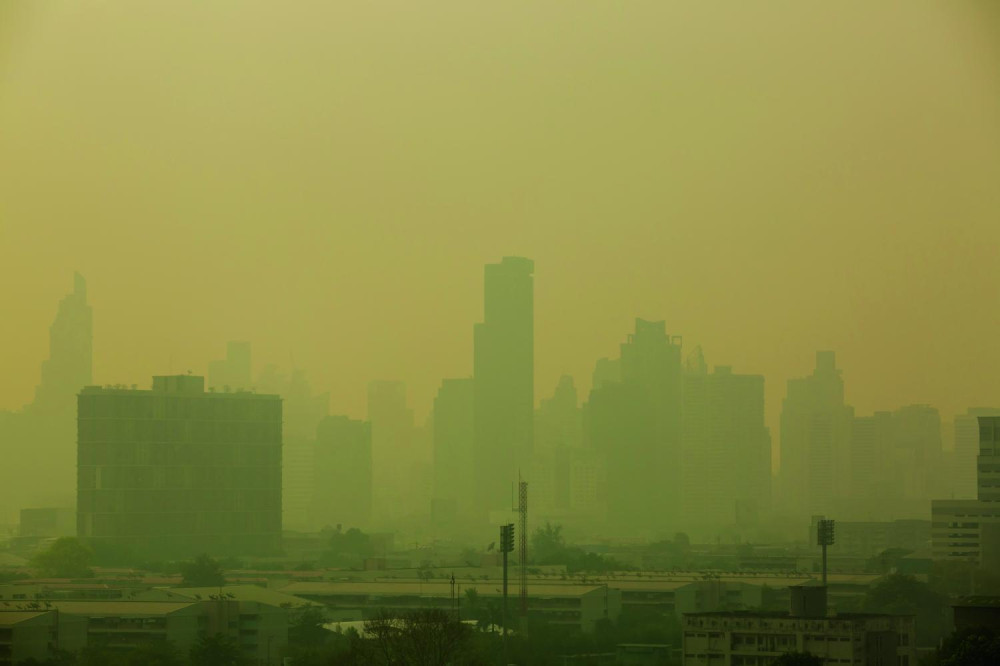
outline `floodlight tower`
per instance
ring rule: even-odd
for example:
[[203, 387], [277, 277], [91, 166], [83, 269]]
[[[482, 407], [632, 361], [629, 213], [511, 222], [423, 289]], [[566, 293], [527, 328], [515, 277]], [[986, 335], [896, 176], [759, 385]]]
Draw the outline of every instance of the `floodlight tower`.
[[528, 483], [524, 481], [519, 481], [519, 512], [520, 526], [519, 543], [520, 587], [519, 591], [520, 611], [522, 625], [521, 630], [525, 629], [524, 624], [527, 614], [527, 541]]
[[512, 552], [514, 548], [514, 523], [509, 523], [500, 527], [500, 548], [502, 553], [503, 575], [502, 602], [502, 634], [505, 640], [506, 634], [507, 601], [508, 587], [508, 553]]
[[822, 582], [825, 587], [827, 584], [827, 547], [834, 544], [834, 520], [830, 519], [822, 519], [817, 522], [817, 544], [821, 546], [822, 550]]

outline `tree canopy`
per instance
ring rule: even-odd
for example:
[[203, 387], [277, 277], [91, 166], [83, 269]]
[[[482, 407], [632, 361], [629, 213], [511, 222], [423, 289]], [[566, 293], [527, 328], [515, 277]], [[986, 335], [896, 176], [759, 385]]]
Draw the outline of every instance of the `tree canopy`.
[[65, 578], [78, 578], [89, 577], [93, 575], [90, 567], [93, 560], [93, 552], [76, 537], [63, 537], [58, 539], [46, 550], [36, 555], [32, 560], [32, 564], [42, 577]]
[[180, 568], [183, 577], [181, 585], [189, 587], [213, 587], [225, 585], [225, 578], [220, 563], [206, 554], [201, 554], [193, 561], [182, 564]]

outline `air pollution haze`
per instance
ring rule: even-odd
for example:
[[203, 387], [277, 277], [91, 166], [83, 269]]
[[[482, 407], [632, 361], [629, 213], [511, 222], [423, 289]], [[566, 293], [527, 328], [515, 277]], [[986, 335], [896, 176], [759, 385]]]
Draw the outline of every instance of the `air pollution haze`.
[[[988, 501], [977, 455], [1000, 407], [1000, 10], [992, 3], [767, 2], [732, 4], [634, 0], [627, 2], [328, 2], [104, 0], [0, 3], [0, 523], [12, 536], [10, 551], [35, 563], [51, 537], [77, 537], [99, 565], [140, 566], [207, 555], [316, 566], [391, 569], [393, 547], [441, 539], [492, 558], [497, 525], [518, 521], [517, 476], [532, 490], [532, 549], [519, 552], [519, 570], [614, 552], [623, 568], [726, 569], [732, 562], [691, 556], [686, 543], [796, 543], [825, 516], [861, 523], [928, 522], [917, 552], [931, 551], [932, 501]], [[72, 528], [24, 527], [41, 509], [66, 511]], [[190, 499], [154, 529], [150, 512], [183, 488]], [[197, 438], [227, 443], [214, 458], [184, 459]], [[613, 550], [630, 541], [673, 547], [634, 559]], [[360, 528], [368, 546], [351, 551], [340, 528]], [[288, 532], [324, 539], [324, 556], [313, 554]], [[661, 641], [684, 653], [681, 624]], [[983, 549], [971, 558], [985, 571], [1000, 567]], [[250, 514], [231, 535], [225, 511]], [[562, 539], [569, 539], [613, 549], [579, 552]], [[253, 647], [258, 663], [273, 663], [270, 645]], [[892, 536], [878, 552], [909, 544]], [[623, 629], [620, 644], [644, 642]], [[159, 440], [177, 444], [158, 458]], [[666, 614], [684, 623], [680, 603]]]

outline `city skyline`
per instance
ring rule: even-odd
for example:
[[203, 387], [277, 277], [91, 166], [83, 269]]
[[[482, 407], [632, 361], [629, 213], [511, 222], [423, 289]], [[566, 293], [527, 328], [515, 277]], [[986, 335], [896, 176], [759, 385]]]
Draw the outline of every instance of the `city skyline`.
[[[940, 410], [944, 450], [953, 450], [954, 438], [951, 426], [954, 419], [963, 417], [969, 410], [990, 409], [990, 405], [1000, 404], [1000, 389], [982, 394], [996, 396], [992, 398], [973, 399], [968, 403], [960, 403], [955, 399], [939, 402], [929, 400], [915, 401], [893, 400], [893, 396], [887, 396], [884, 401], [875, 403], [869, 410], [859, 407], [855, 395], [870, 393], [869, 388], [852, 379], [855, 373], [863, 376], [871, 369], [852, 367], [838, 350], [817, 348], [810, 352], [806, 365], [786, 379], [790, 381], [810, 375], [817, 353], [830, 351], [836, 355], [837, 368], [844, 385], [844, 401], [854, 408], [855, 417], [870, 417], [879, 413], [914, 406], [929, 405]], [[243, 361], [248, 364], [252, 347], [255, 381], [232, 384], [231, 388], [261, 388], [253, 385], [262, 379], [259, 375], [261, 370], [290, 373], [300, 381], [317, 386], [315, 378], [324, 376], [323, 366], [309, 367], [296, 361], [292, 352], [284, 362], [280, 358], [268, 357], [258, 352], [260, 344], [251, 333], [239, 338], [216, 341], [210, 345], [207, 360], [199, 364], [184, 364], [169, 356], [164, 368], [152, 365], [154, 374], [182, 374], [190, 372], [210, 379], [213, 374], [223, 377], [226, 353], [232, 356], [234, 345], [248, 356]], [[415, 422], [421, 423], [433, 413], [433, 395], [427, 403], [420, 387], [430, 384], [434, 386], [433, 393], [439, 390], [440, 382], [448, 377], [401, 379], [397, 376], [372, 377], [362, 385], [346, 387], [344, 380], [337, 384], [342, 390], [338, 398], [329, 398], [331, 412], [363, 420], [367, 414], [367, 385], [380, 382], [400, 382], [406, 386], [408, 407], [414, 414]], [[781, 460], [779, 436], [782, 404], [788, 399], [786, 381], [777, 386], [772, 374], [765, 369], [751, 369], [741, 366], [735, 366], [741, 372], [763, 375], [765, 391], [765, 422], [771, 432], [772, 472], [777, 475]], [[580, 396], [580, 404], [585, 403], [592, 387], [593, 363], [596, 358], [607, 358], [615, 353], [618, 344], [589, 362], [589, 369], [577, 375], [566, 372], [557, 375], [551, 385], [544, 383], [535, 370], [534, 394], [534, 409], [538, 410], [544, 397], [551, 394], [565, 375], [571, 377], [576, 385]], [[685, 338], [682, 330], [677, 333], [683, 341], [682, 353], [685, 357], [697, 347], [704, 356], [707, 369], [734, 367], [731, 363], [722, 362], [725, 353], [702, 352], [699, 342]], [[135, 379], [128, 374], [106, 381], [99, 374], [103, 365], [98, 351], [101, 347], [98, 334], [94, 334], [88, 344], [93, 344], [93, 365], [96, 369], [94, 383], [98, 385], [133, 384]], [[0, 412], [17, 412], [30, 405], [43, 382], [39, 379], [34, 382], [31, 397], [21, 405], [0, 406]], [[97, 310], [96, 322], [101, 320], [100, 299], [94, 296], [92, 287], [83, 286], [89, 310]], [[38, 370], [48, 358], [50, 344], [45, 344], [45, 356], [39, 359], [34, 375], [41, 377]], [[87, 281], [80, 273], [76, 273], [77, 293]], [[468, 373], [456, 373], [455, 377], [473, 377], [471, 357]], [[629, 328], [621, 333], [622, 339], [640, 317], [634, 317], [628, 324]], [[64, 290], [58, 301], [70, 298], [74, 292]], [[239, 376], [246, 376], [250, 368], [235, 370]], [[540, 361], [536, 343], [535, 356], [536, 367]], [[7, 385], [14, 384], [17, 377], [12, 377]], [[360, 400], [353, 400], [353, 393], [360, 395]], [[311, 421], [305, 432], [311, 433]], [[88, 310], [88, 325], [94, 326], [89, 320], [90, 315]], [[951, 411], [948, 405], [958, 405]], [[273, 385], [268, 390], [277, 390]], [[222, 388], [223, 382], [217, 385]]]
[[[1000, 94], [988, 8], [925, 6], [898, 12], [858, 1], [823, 10], [790, 6], [720, 10], [648, 2], [630, 3], [630, 12], [580, 7], [575, 31], [566, 32], [558, 11], [524, 6], [464, 8], [448, 22], [401, 6], [412, 34], [385, 27], [370, 7], [332, 16], [320, 5], [280, 18], [260, 2], [229, 30], [226, 15], [180, 1], [156, 17], [166, 41], [137, 43], [149, 18], [127, 3], [104, 2], [100, 13], [70, 12], [58, 1], [2, 8], [5, 44], [0, 120], [19, 131], [0, 135], [4, 196], [0, 198], [0, 279], [5, 285], [2, 326], [0, 408], [16, 409], [30, 401], [46, 351], [44, 336], [73, 269], [89, 278], [94, 316], [95, 379], [116, 384], [167, 372], [204, 371], [228, 340], [250, 340], [260, 363], [304, 367], [337, 411], [362, 417], [369, 380], [406, 381], [415, 413], [427, 414], [441, 378], [472, 374], [469, 328], [483, 313], [477, 281], [482, 265], [512, 254], [536, 261], [536, 396], [550, 394], [562, 374], [572, 375], [582, 396], [588, 392], [593, 359], [611, 355], [636, 318], [659, 320], [704, 350], [708, 363], [766, 376], [767, 423], [774, 432], [786, 380], [808, 374], [816, 349], [837, 351], [851, 403], [860, 415], [913, 403], [935, 404], [945, 416], [999, 401], [1000, 349], [989, 340], [998, 315], [979, 305], [1000, 299], [1000, 270], [990, 252], [1000, 239], [995, 181], [1000, 180]], [[136, 78], [137, 71], [167, 72], [174, 67], [190, 76], [190, 89], [167, 77]], [[457, 43], [469, 58], [451, 61], [442, 45]], [[521, 55], [503, 69], [495, 53], [509, 48]], [[364, 77], [337, 68], [344, 59], [357, 64]], [[208, 29], [202, 33], [184, 18], [193, 11]], [[635, 63], [628, 77], [609, 63]], [[410, 81], [426, 82], [418, 97]], [[182, 54], [165, 44], [188, 43]]]

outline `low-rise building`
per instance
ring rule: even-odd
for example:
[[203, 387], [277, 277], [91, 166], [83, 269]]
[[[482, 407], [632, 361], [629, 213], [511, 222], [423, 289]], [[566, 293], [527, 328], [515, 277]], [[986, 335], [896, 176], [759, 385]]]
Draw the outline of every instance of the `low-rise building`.
[[[237, 639], [246, 657], [258, 663], [270, 663], [288, 643], [288, 628], [292, 619], [291, 614], [308, 607], [323, 607], [319, 603], [255, 585], [237, 585], [221, 587], [163, 588], [150, 590], [136, 595], [139, 599], [166, 601], [194, 601], [225, 602], [230, 613], [226, 623], [231, 636]], [[235, 608], [235, 617], [231, 614]]]
[[958, 631], [983, 627], [996, 631], [1000, 630], [1000, 596], [970, 596], [961, 599], [952, 604], [954, 628]]
[[55, 650], [74, 651], [82, 647], [86, 641], [86, 624], [72, 617], [62, 617], [55, 610], [49, 609], [32, 610], [17, 609], [9, 603], [0, 612], [0, 666], [16, 665], [31, 659], [42, 661], [54, 656]]
[[211, 613], [206, 602], [179, 601], [175, 602], [123, 601], [70, 601], [56, 600], [48, 604], [62, 615], [68, 615], [86, 619], [87, 643], [101, 643], [117, 649], [128, 650], [149, 642], [171, 641], [181, 653], [186, 653], [195, 643], [202, 634], [227, 633], [224, 627], [210, 620], [226, 617], [224, 613]]
[[[446, 580], [420, 581], [394, 581], [332, 582], [297, 582], [282, 588], [282, 592], [322, 603], [328, 608], [332, 620], [344, 621], [368, 619], [383, 609], [396, 613], [432, 608], [452, 611], [463, 618], [467, 617], [467, 590], [474, 590], [481, 604], [500, 597], [502, 582], [495, 580], [457, 583], [454, 587]], [[549, 583], [528, 586], [528, 616], [541, 618], [550, 623], [577, 627], [584, 631], [591, 631], [597, 621], [603, 619], [617, 620], [621, 609], [621, 592], [605, 585], [570, 584]], [[511, 610], [517, 608], [517, 589], [512, 586], [507, 594]]]
[[683, 666], [765, 666], [784, 653], [807, 652], [821, 658], [824, 664], [862, 664], [866, 666], [916, 666], [913, 617], [856, 613], [828, 614], [826, 608], [826, 588], [818, 586], [800, 586], [791, 590], [791, 609], [787, 612], [763, 611], [737, 611], [685, 614], [683, 621]]

